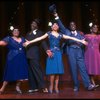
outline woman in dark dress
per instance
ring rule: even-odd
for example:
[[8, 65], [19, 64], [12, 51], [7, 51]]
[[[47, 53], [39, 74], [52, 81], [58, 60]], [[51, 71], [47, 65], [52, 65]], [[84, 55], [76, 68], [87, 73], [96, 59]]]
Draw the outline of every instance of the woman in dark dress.
[[0, 90], [0, 93], [4, 92], [4, 90], [8, 82], [17, 81], [16, 86], [16, 90], [18, 93], [22, 93], [22, 90], [21, 92], [20, 87], [21, 81], [28, 79], [28, 65], [27, 60], [26, 58], [24, 49], [23, 44], [25, 41], [25, 39], [24, 38], [19, 36], [20, 34], [19, 30], [20, 29], [16, 28], [12, 30], [12, 36], [8, 36], [4, 38], [4, 39], [0, 41], [0, 46], [7, 46], [7, 47], [9, 51], [7, 56], [5, 69], [4, 72], [3, 80], [3, 84]]

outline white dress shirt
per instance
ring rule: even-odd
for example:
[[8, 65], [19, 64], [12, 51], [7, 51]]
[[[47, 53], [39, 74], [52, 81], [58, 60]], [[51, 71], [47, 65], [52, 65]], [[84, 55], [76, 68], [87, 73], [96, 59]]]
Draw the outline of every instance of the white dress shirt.
[[76, 31], [72, 31], [70, 32], [76, 36], [77, 36], [77, 31], [75, 30]]

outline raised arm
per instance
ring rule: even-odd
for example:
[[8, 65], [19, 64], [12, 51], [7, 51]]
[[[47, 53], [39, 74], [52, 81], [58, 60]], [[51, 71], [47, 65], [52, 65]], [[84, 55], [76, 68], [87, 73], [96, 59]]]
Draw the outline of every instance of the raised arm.
[[64, 35], [63, 34], [63, 38], [66, 39], [70, 39], [75, 41], [80, 42], [85, 45], [89, 44], [87, 43], [89, 42], [84, 41], [86, 40], [84, 39], [81, 40], [70, 36]]
[[1, 40], [0, 42], [0, 46], [6, 46], [7, 44], [7, 42]]
[[71, 35], [70, 31], [64, 26], [59, 17], [57, 13], [54, 13], [55, 19], [57, 22], [59, 26], [60, 30], [62, 33], [67, 35]]
[[30, 44], [40, 41], [46, 38], [48, 35], [46, 32], [43, 36], [37, 38], [30, 41], [28, 41], [23, 44], [25, 47], [29, 45]]

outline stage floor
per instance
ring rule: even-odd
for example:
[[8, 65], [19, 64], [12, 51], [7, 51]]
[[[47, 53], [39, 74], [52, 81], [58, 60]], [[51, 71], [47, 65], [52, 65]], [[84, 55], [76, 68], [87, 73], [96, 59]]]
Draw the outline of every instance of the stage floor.
[[[7, 87], [6, 88], [5, 92], [2, 94], [0, 94], [0, 99], [96, 99], [100, 98], [100, 88], [99, 86], [96, 90], [92, 91], [89, 91], [85, 90], [85, 89], [82, 83], [80, 83], [80, 88], [79, 92], [75, 92], [73, 91], [73, 87], [72, 82], [60, 82], [59, 89], [60, 87], [60, 92], [59, 94], [53, 93], [54, 94], [46, 93], [42, 93], [41, 91], [32, 93], [31, 94], [27, 93], [28, 89], [28, 82], [26, 81], [27, 82], [23, 82], [21, 86], [22, 91], [23, 89], [23, 94], [20, 94], [16, 93], [15, 88], [15, 83], [9, 83]], [[48, 86], [48, 81], [46, 85]], [[1, 83], [0, 85], [1, 87]]]

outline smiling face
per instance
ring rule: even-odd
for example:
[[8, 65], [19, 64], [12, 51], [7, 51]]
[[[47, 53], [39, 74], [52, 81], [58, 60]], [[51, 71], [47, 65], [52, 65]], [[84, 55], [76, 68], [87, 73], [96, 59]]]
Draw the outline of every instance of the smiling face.
[[70, 22], [70, 29], [71, 31], [75, 31], [76, 30], [76, 26], [75, 22]]
[[12, 35], [16, 37], [18, 37], [20, 33], [19, 30], [20, 29], [15, 29], [12, 31]]
[[34, 20], [31, 24], [31, 30], [34, 30], [38, 28], [38, 25]]
[[97, 33], [98, 31], [98, 25], [93, 25], [91, 29], [92, 33]]
[[58, 31], [59, 29], [59, 27], [57, 23], [54, 23], [51, 28], [53, 31]]

